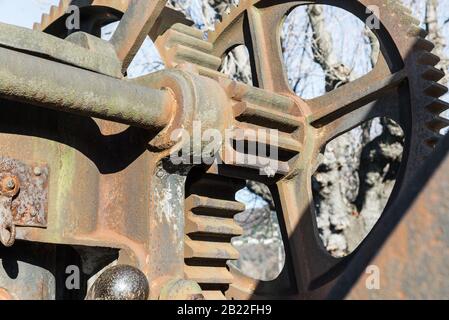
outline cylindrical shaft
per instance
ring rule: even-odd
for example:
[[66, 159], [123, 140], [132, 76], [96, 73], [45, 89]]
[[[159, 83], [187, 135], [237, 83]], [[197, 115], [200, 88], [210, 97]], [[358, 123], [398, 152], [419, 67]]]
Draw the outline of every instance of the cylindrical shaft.
[[61, 111], [118, 122], [158, 132], [168, 124], [175, 106], [175, 100], [168, 91], [150, 89], [125, 80], [120, 80], [92, 72], [7, 49], [0, 48], [0, 98], [10, 99]]

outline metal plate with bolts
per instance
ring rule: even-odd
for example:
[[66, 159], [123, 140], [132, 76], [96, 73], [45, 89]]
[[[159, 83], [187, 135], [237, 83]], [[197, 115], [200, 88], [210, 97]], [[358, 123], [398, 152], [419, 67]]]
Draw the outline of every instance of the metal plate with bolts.
[[12, 200], [11, 210], [13, 215], [13, 221], [16, 226], [39, 227], [47, 227], [47, 221], [48, 182], [49, 170], [48, 165], [40, 164], [28, 165], [18, 160], [2, 157], [0, 157], [0, 181], [11, 178], [17, 182], [19, 190]]

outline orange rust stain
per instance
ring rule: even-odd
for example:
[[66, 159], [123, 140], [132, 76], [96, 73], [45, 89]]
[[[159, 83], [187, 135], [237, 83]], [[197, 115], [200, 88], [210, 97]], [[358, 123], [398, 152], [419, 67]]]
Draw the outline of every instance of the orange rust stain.
[[128, 129], [130, 127], [129, 126], [122, 124], [99, 119], [94, 119], [94, 120], [97, 124], [99, 128], [101, 133], [105, 136], [115, 135], [120, 133]]

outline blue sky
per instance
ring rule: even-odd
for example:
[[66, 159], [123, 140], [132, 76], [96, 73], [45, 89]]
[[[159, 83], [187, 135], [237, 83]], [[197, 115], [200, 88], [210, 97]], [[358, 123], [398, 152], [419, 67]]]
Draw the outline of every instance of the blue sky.
[[30, 28], [32, 27], [34, 22], [39, 22], [41, 16], [43, 12], [48, 12], [51, 5], [56, 5], [60, 2], [58, 0], [0, 0], [0, 22], [8, 23], [22, 26]]

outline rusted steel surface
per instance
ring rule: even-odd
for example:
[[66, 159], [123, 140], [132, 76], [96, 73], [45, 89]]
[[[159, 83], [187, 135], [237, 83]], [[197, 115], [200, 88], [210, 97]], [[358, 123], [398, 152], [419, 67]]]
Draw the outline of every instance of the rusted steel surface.
[[[436, 82], [444, 76], [434, 66], [439, 62], [417, 21], [398, 1], [367, 0], [353, 1], [242, 1], [206, 36], [172, 10], [164, 7], [165, 1], [94, 0], [90, 1], [64, 1], [38, 24], [35, 33], [0, 25], [0, 159], [19, 159], [14, 164], [25, 171], [5, 170], [17, 178], [5, 175], [0, 223], [4, 230], [4, 242], [10, 246], [8, 227], [19, 241], [11, 249], [0, 248], [0, 260], [16, 259], [27, 273], [11, 278], [11, 270], [0, 270], [0, 296], [19, 298], [166, 299], [310, 299], [327, 298], [343, 287], [351, 264], [379, 248], [372, 233], [359, 250], [347, 258], [335, 259], [323, 248], [316, 225], [311, 182], [321, 151], [328, 141], [374, 117], [389, 117], [405, 128], [407, 145], [400, 174], [391, 204], [406, 196], [416, 168], [421, 166], [440, 138], [439, 129], [448, 123], [438, 115], [449, 106], [438, 98], [447, 91]], [[367, 17], [367, 6], [376, 5], [380, 8], [381, 28], [374, 31], [383, 44], [379, 61], [371, 73], [314, 100], [302, 100], [290, 89], [283, 65], [281, 43], [276, 32], [292, 8], [307, 3], [327, 4], [341, 7], [364, 21]], [[227, 262], [240, 258], [230, 239], [243, 233], [232, 218], [246, 207], [235, 200], [235, 193], [243, 187], [247, 178], [269, 184], [275, 198], [287, 255], [285, 268], [274, 281], [259, 281], [246, 276]], [[166, 70], [129, 80], [121, 76], [146, 36], [153, 40], [166, 66]], [[254, 73], [254, 87], [236, 82], [218, 71], [227, 52], [241, 43], [249, 47]], [[68, 262], [83, 265], [82, 290], [74, 297], [58, 286], [62, 277], [58, 272]], [[64, 21], [69, 4], [78, 5], [83, 18], [80, 32], [67, 31]], [[97, 38], [104, 24], [119, 20], [124, 16], [110, 43]], [[202, 151], [211, 145], [201, 136], [213, 130], [218, 133], [217, 150], [206, 155], [214, 161], [206, 162]], [[262, 154], [244, 146], [251, 143], [261, 143], [277, 150], [276, 154]], [[45, 289], [41, 293], [28, 289], [24, 283], [40, 282]], [[28, 253], [34, 246], [45, 252], [46, 262]], [[1, 31], [9, 28], [25, 40], [11, 39]], [[443, 251], [447, 243], [424, 237]], [[251, 130], [262, 130], [269, 140], [250, 134]], [[395, 216], [390, 209], [384, 213], [385, 222]], [[174, 163], [173, 154], [188, 162]], [[22, 163], [47, 164], [39, 167], [26, 166]], [[49, 44], [61, 45], [61, 51], [53, 49]], [[77, 46], [72, 56], [66, 51]]]
[[0, 157], [0, 240], [4, 246], [10, 247], [15, 243], [16, 230], [16, 226], [37, 227], [46, 227], [47, 223], [48, 187], [48, 180], [49, 170], [46, 165], [40, 164], [30, 166], [16, 160], [7, 158]]
[[112, 49], [108, 47], [108, 43], [99, 39], [97, 41], [102, 41], [102, 51], [98, 51], [90, 50], [74, 43], [70, 38], [66, 41], [50, 35], [20, 27], [2, 23], [0, 23], [0, 47], [19, 51], [57, 61], [92, 71], [115, 77], [122, 78], [120, 61], [119, 62]]
[[[2, 195], [0, 198], [0, 242], [6, 247], [10, 247], [15, 243], [16, 230], [15, 223], [14, 225], [11, 209], [11, 197]], [[8, 180], [11, 181], [13, 180]]]
[[[35, 227], [46, 227], [47, 223], [48, 187], [49, 167], [45, 164], [27, 165], [17, 160], [0, 157], [0, 179], [2, 188], [1, 193], [2, 196], [11, 196], [12, 200], [11, 207], [15, 225]], [[5, 186], [7, 189], [9, 184], [9, 190], [4, 190]]]
[[160, 90], [153, 90], [139, 86], [127, 81], [122, 81], [106, 76], [102, 76], [92, 72], [6, 49], [0, 48], [0, 63], [2, 67], [0, 71], [0, 97], [72, 113], [120, 122], [158, 132], [164, 128], [169, 122], [176, 104], [168, 91]]

